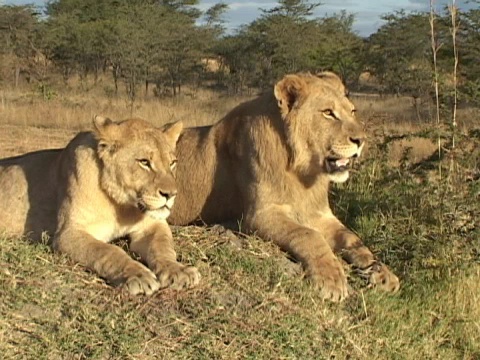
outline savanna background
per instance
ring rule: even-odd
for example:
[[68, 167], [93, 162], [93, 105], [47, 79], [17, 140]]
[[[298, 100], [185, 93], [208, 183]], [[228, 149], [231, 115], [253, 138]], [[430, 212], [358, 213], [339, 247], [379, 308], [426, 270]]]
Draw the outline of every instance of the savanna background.
[[344, 12], [316, 19], [311, 12], [321, 4], [305, 0], [283, 0], [250, 23], [234, 31], [227, 31], [222, 17], [227, 5], [219, 3], [202, 14], [193, 0], [104, 0], [57, 0], [48, 3], [45, 11], [29, 6], [0, 5], [0, 157], [7, 157], [38, 149], [61, 147], [79, 130], [89, 129], [94, 113], [119, 119], [137, 115], [159, 125], [180, 119], [190, 126], [212, 124], [237, 104], [272, 86], [284, 74], [299, 71], [334, 70], [345, 80], [369, 134], [369, 148], [347, 183], [331, 187], [331, 202], [336, 214], [401, 278], [403, 289], [393, 297], [367, 288], [364, 282], [350, 273], [354, 294], [342, 304], [325, 303], [302, 277], [302, 269], [271, 244], [221, 227], [177, 227], [173, 229], [180, 261], [196, 265], [204, 276], [200, 287], [186, 291], [163, 290], [151, 297], [131, 297], [41, 244], [32, 244], [26, 239], [0, 237], [0, 358], [7, 359], [480, 359], [480, 169], [480, 9], [462, 11], [453, 4], [427, 13], [396, 12], [384, 15], [385, 24], [365, 39], [351, 30], [355, 15]]

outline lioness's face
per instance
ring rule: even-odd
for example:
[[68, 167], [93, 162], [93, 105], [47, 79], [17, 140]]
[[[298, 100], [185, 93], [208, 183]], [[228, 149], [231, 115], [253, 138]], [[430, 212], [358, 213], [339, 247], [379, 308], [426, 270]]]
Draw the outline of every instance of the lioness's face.
[[158, 219], [165, 220], [170, 214], [177, 192], [175, 177], [176, 158], [174, 153], [176, 142], [181, 130], [181, 125], [174, 125], [162, 131], [138, 120], [128, 120], [118, 124], [113, 123], [109, 126], [114, 127], [110, 132], [116, 132], [115, 140], [104, 140], [109, 136], [105, 136], [99, 142], [99, 154], [103, 166], [102, 177], [102, 185], [112, 198], [121, 205], [132, 206], [151, 217]]
[[176, 163], [176, 159], [173, 150], [168, 144], [164, 136], [158, 135], [154, 136], [152, 135], [140, 140], [135, 140], [118, 150], [113, 162], [109, 164], [105, 164], [105, 167], [112, 167], [111, 171], [116, 172], [116, 179], [121, 184], [128, 196], [128, 203], [136, 207], [141, 211], [153, 217], [161, 219], [166, 219], [169, 215], [174, 202], [177, 191], [174, 174]]
[[327, 173], [332, 182], [343, 182], [348, 179], [350, 166], [353, 158], [359, 157], [364, 146], [365, 135], [363, 125], [355, 118], [355, 107], [347, 97], [345, 89], [339, 78], [335, 75], [330, 73], [323, 73], [318, 76], [308, 75], [299, 75], [295, 82], [296, 90], [294, 102], [286, 119], [294, 130], [289, 134], [296, 137], [299, 142], [303, 143], [305, 150], [301, 155], [307, 158], [303, 161], [324, 173]]

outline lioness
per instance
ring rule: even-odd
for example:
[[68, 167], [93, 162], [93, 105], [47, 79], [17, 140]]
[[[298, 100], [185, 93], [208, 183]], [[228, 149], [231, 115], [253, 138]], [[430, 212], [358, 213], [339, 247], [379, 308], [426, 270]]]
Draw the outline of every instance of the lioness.
[[[116, 123], [108, 119], [96, 116], [94, 120], [95, 131], [78, 134], [64, 149], [39, 151], [16, 157], [0, 160], [0, 229], [6, 229], [9, 234], [27, 234], [38, 239], [44, 232], [53, 236], [52, 244], [54, 249], [66, 254], [76, 261], [93, 270], [112, 284], [123, 284], [131, 294], [151, 294], [160, 288], [170, 286], [177, 288], [193, 286], [199, 282], [199, 274], [196, 268], [185, 266], [177, 262], [172, 240], [172, 234], [166, 220], [169, 215], [177, 193], [174, 174], [177, 161], [174, 154], [176, 143], [183, 126], [178, 122], [161, 130], [138, 118]], [[130, 248], [146, 262], [150, 269], [132, 258], [119, 247], [107, 243], [112, 240], [127, 235], [131, 238]]]
[[177, 173], [178, 196], [168, 222], [180, 225], [200, 220], [206, 223], [215, 223], [236, 219], [242, 221], [242, 228], [272, 241], [301, 261], [307, 273], [318, 286], [323, 297], [335, 301], [343, 300], [348, 294], [347, 280], [342, 267], [333, 252], [339, 253], [374, 284], [388, 291], [398, 291], [400, 281], [386, 266], [378, 261], [356, 235], [345, 227], [332, 213], [328, 201], [329, 182], [343, 182], [348, 179], [351, 160], [361, 154], [365, 139], [363, 127], [355, 117], [355, 107], [346, 96], [346, 90], [338, 76], [328, 71], [317, 75], [305, 74], [288, 74], [274, 86], [273, 91], [238, 106], [213, 126], [186, 129], [177, 143], [178, 168]]

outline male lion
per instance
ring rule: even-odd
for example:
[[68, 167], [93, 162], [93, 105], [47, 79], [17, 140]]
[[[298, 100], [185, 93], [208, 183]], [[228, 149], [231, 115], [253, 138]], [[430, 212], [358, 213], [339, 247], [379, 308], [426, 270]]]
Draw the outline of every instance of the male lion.
[[[108, 119], [96, 116], [94, 120], [95, 131], [78, 134], [64, 149], [38, 151], [21, 156], [0, 160], [0, 228], [6, 229], [9, 234], [26, 234], [38, 239], [44, 233], [53, 235], [52, 248], [68, 255], [74, 260], [92, 269], [112, 284], [123, 284], [131, 294], [151, 294], [161, 287], [171, 286], [175, 288], [189, 287], [199, 283], [199, 274], [196, 268], [185, 266], [177, 262], [172, 240], [172, 234], [166, 220], [170, 213], [177, 191], [174, 175], [176, 160], [174, 153], [177, 140], [183, 127], [180, 122], [160, 130], [139, 118], [116, 123]], [[130, 248], [146, 262], [150, 269], [132, 258], [119, 247], [109, 244], [111, 240], [128, 235], [131, 240]]]
[[400, 281], [386, 266], [378, 261], [356, 235], [345, 227], [332, 213], [328, 201], [329, 182], [344, 182], [348, 179], [351, 160], [361, 154], [365, 137], [362, 125], [355, 119], [355, 108], [346, 96], [346, 90], [339, 77], [328, 71], [315, 76], [310, 74], [288, 74], [275, 85], [273, 91], [238, 106], [213, 126], [186, 129], [177, 143], [177, 155], [179, 159], [177, 183], [179, 191], [169, 222], [178, 225], [191, 223], [200, 220], [206, 223], [222, 222], [234, 219], [242, 220], [242, 228], [273, 241], [300, 261], [311, 279], [319, 287], [323, 297], [335, 301], [343, 300], [348, 294], [347, 281], [342, 266], [333, 253], [339, 253], [375, 285], [389, 291], [398, 291]]

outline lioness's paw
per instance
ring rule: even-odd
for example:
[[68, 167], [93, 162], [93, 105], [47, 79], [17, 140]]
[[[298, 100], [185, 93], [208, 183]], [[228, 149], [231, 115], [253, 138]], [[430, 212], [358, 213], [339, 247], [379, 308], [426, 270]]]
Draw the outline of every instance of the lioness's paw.
[[385, 264], [381, 263], [377, 263], [372, 266], [371, 272], [369, 278], [369, 283], [385, 291], [392, 292], [397, 292], [400, 287], [400, 282], [397, 276], [393, 274], [389, 268]]
[[161, 289], [168, 287], [177, 290], [194, 287], [199, 283], [201, 278], [200, 274], [196, 268], [191, 266], [186, 266], [181, 264], [177, 262], [170, 262], [161, 268], [157, 273], [157, 277], [159, 281]]
[[319, 288], [321, 296], [325, 299], [335, 302], [343, 301], [348, 295], [348, 287], [347, 280], [340, 262], [334, 257], [322, 258], [318, 260], [311, 266], [307, 270], [307, 274], [313, 282], [315, 286]]
[[139, 265], [131, 268], [127, 274], [127, 278], [123, 286], [130, 294], [135, 295], [145, 294], [146, 295], [151, 295], [161, 287], [154, 273], [147, 268], [140, 264]]

